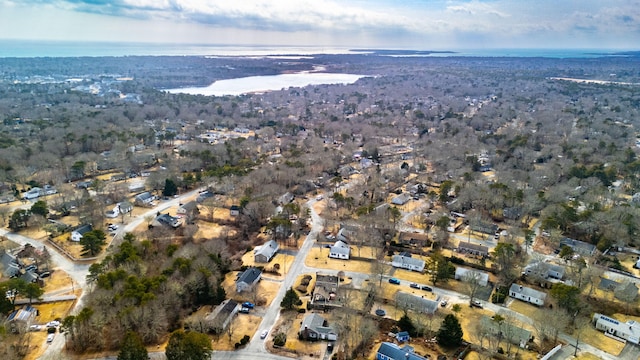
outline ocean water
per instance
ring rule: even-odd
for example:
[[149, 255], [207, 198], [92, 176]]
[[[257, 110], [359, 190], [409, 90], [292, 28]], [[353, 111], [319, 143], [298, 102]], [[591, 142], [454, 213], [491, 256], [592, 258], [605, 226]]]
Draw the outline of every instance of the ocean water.
[[[204, 44], [176, 44], [142, 43], [88, 42], [42, 41], [15, 40], [0, 40], [0, 58], [13, 57], [53, 57], [148, 56], [240, 56], [265, 57], [270, 55], [281, 56], [307, 56], [315, 54], [334, 54], [367, 53], [371, 50], [359, 50], [355, 48], [335, 47], [304, 46], [226, 45]], [[450, 53], [414, 54], [406, 54], [386, 55], [400, 57], [408, 56], [441, 57], [463, 56], [468, 57], [538, 57], [561, 58], [581, 58], [596, 57], [627, 49], [614, 50], [598, 49], [465, 49], [454, 50]]]

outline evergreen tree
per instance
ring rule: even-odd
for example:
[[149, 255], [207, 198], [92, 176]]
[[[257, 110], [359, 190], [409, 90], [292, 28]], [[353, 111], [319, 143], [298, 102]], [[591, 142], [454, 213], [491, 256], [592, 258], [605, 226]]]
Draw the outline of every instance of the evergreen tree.
[[85, 256], [87, 255], [94, 256], [100, 252], [105, 245], [106, 235], [102, 230], [97, 229], [88, 232], [84, 234], [80, 241], [80, 244], [83, 245], [83, 249], [82, 255]]
[[442, 324], [436, 336], [438, 344], [444, 347], [454, 347], [458, 346], [462, 343], [463, 333], [461, 326], [456, 316], [452, 314], [448, 314], [444, 319]]
[[166, 196], [173, 196], [177, 194], [178, 190], [176, 183], [172, 180], [170, 179], [166, 179], [165, 182], [165, 186], [163, 190], [163, 195]]
[[42, 200], [38, 200], [31, 206], [30, 211], [33, 214], [40, 215], [44, 217], [46, 217], [47, 216], [49, 212], [46, 201]]
[[291, 289], [290, 287], [285, 294], [284, 298], [281, 302], [281, 307], [286, 310], [291, 310], [295, 308], [296, 306], [300, 304], [300, 300], [298, 295], [295, 290]]
[[413, 337], [417, 336], [417, 332], [415, 326], [412, 321], [409, 317], [407, 313], [405, 312], [404, 314], [399, 320], [397, 324], [399, 328], [403, 331], [407, 331], [411, 337]]
[[120, 351], [118, 355], [117, 360], [148, 360], [148, 352], [138, 334], [129, 330], [125, 335], [121, 347]]
[[185, 332], [181, 330], [177, 330], [171, 334], [165, 353], [168, 360], [209, 360], [211, 357], [212, 348], [211, 347], [211, 342], [207, 335], [195, 331]]

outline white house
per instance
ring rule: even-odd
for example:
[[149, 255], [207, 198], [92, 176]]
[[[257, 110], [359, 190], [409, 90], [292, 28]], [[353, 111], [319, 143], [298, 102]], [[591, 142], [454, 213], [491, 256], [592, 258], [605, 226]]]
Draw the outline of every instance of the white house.
[[592, 321], [596, 328], [597, 329], [602, 331], [617, 338], [622, 339], [635, 344], [640, 344], [640, 323], [629, 319], [626, 323], [595, 312], [593, 316]]
[[149, 192], [143, 192], [143, 193], [136, 195], [134, 199], [136, 205], [143, 206], [149, 206], [156, 198], [154, 195]]
[[254, 261], [261, 263], [268, 263], [275, 255], [279, 249], [279, 244], [274, 240], [270, 240], [261, 246], [254, 248]]
[[348, 260], [350, 256], [350, 247], [344, 242], [340, 240], [337, 240], [330, 248], [329, 258], [343, 259], [347, 259]]
[[489, 274], [485, 272], [465, 268], [461, 267], [456, 267], [455, 276], [453, 277], [457, 280], [468, 281], [475, 280], [481, 286], [487, 286], [489, 279]]
[[541, 306], [544, 305], [545, 300], [547, 294], [543, 292], [538, 291], [534, 289], [513, 283], [509, 290], [509, 296], [532, 304]]
[[414, 271], [421, 272], [424, 270], [425, 264], [424, 260], [412, 258], [409, 254], [404, 253], [402, 254], [392, 256], [392, 266], [397, 268], [401, 268]]
[[86, 233], [92, 230], [92, 226], [89, 224], [85, 224], [81, 226], [72, 231], [71, 236], [71, 241], [78, 242], [81, 240], [85, 233]]

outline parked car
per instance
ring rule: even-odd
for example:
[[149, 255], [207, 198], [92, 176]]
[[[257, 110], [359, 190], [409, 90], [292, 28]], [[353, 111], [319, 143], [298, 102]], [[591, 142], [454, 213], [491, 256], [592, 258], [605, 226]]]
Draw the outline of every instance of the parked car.
[[250, 302], [244, 302], [243, 304], [242, 302], [242, 307], [247, 307], [245, 308], [253, 309], [255, 306], [256, 305]]
[[247, 314], [250, 313], [250, 308], [246, 307], [242, 307], [239, 311], [241, 313]]
[[425, 291], [431, 292], [434, 290], [431, 287], [424, 285], [420, 288]]
[[48, 343], [52, 343], [55, 337], [55, 333], [51, 333], [47, 335], [46, 342]]
[[446, 307], [448, 303], [447, 302], [446, 300], [442, 300], [440, 304], [441, 307]]
[[376, 315], [379, 316], [384, 316], [386, 315], [386, 311], [382, 309], [376, 309], [375, 312]]
[[474, 299], [475, 300], [472, 300], [470, 305], [473, 307], [482, 308], [483, 308], [483, 307], [482, 303], [478, 300]]
[[39, 274], [40, 279], [41, 278], [45, 278], [50, 276], [52, 274], [49, 271], [45, 271]]
[[412, 288], [418, 289], [421, 287], [416, 283], [411, 283], [410, 286]]
[[265, 339], [266, 338], [268, 334], [268, 330], [264, 330], [261, 334], [260, 337], [261, 339]]
[[26, 267], [25, 266], [25, 271], [27, 272], [37, 270], [37, 266], [34, 264], [32, 264], [30, 265]]
[[389, 281], [389, 283], [393, 284], [398, 285], [400, 284], [400, 280], [399, 280], [395, 278], [391, 278], [387, 281]]

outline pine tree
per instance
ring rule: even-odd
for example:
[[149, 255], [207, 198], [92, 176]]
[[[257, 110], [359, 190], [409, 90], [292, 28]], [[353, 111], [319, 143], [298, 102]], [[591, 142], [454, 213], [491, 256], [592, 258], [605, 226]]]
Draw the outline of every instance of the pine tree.
[[412, 321], [407, 314], [406, 312], [399, 320], [397, 324], [399, 328], [403, 331], [407, 331], [411, 337], [416, 337], [417, 333], [415, 326]]
[[284, 298], [281, 302], [281, 307], [286, 310], [291, 310], [295, 308], [300, 302], [300, 300], [298, 294], [291, 288], [289, 288], [285, 294]]
[[117, 360], [148, 360], [148, 352], [138, 334], [129, 330], [125, 335], [121, 347], [120, 351], [118, 355]]
[[436, 336], [437, 341], [441, 346], [446, 347], [453, 347], [458, 346], [462, 343], [463, 333], [461, 326], [456, 316], [452, 314], [448, 314], [444, 319], [442, 324]]

